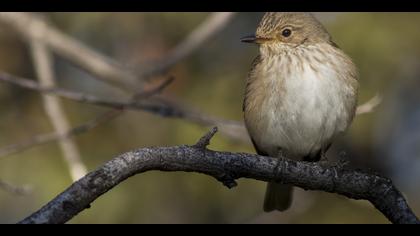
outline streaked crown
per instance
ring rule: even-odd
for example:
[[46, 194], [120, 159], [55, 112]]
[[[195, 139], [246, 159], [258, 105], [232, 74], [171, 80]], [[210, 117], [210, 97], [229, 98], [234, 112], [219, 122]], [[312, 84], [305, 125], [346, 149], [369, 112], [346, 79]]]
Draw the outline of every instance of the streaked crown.
[[332, 43], [330, 35], [321, 23], [310, 13], [286, 12], [268, 12], [263, 17], [256, 31], [256, 37], [266, 39], [266, 42], [278, 42], [296, 45], [304, 43], [317, 43], [321, 42]]

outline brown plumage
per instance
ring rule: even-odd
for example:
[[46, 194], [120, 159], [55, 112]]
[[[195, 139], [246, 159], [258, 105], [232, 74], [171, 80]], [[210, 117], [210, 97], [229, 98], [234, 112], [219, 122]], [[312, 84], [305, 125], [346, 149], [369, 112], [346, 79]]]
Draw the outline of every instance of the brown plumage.
[[[261, 155], [276, 157], [283, 155], [296, 160], [317, 161], [326, 152], [334, 138], [348, 128], [354, 116], [356, 110], [358, 85], [356, 68], [349, 57], [333, 42], [330, 35], [318, 20], [308, 13], [266, 13], [260, 23], [254, 36], [244, 38], [243, 42], [253, 42], [259, 44], [260, 52], [253, 63], [247, 79], [243, 106], [245, 123], [256, 150]], [[283, 185], [279, 183], [268, 183], [264, 207], [264, 211], [284, 210], [290, 207], [292, 186]]]

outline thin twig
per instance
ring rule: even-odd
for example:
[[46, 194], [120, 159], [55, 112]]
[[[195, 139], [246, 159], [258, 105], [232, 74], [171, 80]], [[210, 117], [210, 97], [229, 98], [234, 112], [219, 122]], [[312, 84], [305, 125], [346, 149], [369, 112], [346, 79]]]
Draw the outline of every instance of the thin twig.
[[0, 21], [7, 24], [26, 39], [30, 40], [34, 33], [31, 29], [33, 26], [42, 25], [45, 29], [43, 40], [46, 45], [54, 52], [93, 75], [95, 78], [119, 87], [127, 91], [136, 92], [142, 89], [145, 79], [150, 79], [159, 74], [163, 74], [174, 65], [192, 53], [210, 38], [224, 28], [233, 17], [235, 13], [222, 12], [224, 13], [213, 13], [195, 29], [166, 56], [164, 60], [158, 63], [154, 63], [155, 67], [149, 69], [148, 71], [139, 73], [132, 70], [113, 59], [93, 50], [79, 41], [69, 36], [53, 26], [48, 24], [34, 13], [17, 13], [5, 12], [0, 14]]
[[117, 109], [143, 110], [159, 114], [163, 116], [175, 116], [179, 115], [177, 110], [171, 107], [162, 100], [158, 103], [152, 103], [149, 101], [144, 102], [136, 100], [121, 101], [115, 100], [110, 99], [100, 98], [96, 96], [84, 93], [60, 88], [49, 88], [41, 86], [40, 84], [34, 81], [27, 79], [11, 75], [6, 73], [0, 72], [0, 81], [8, 82], [14, 85], [17, 85], [23, 88], [33, 90], [42, 93], [54, 95], [68, 99], [78, 102]]
[[52, 94], [78, 102], [85, 103], [119, 109], [142, 110], [164, 117], [184, 119], [191, 122], [201, 125], [208, 126], [216, 125], [220, 127], [222, 132], [226, 135], [245, 142], [250, 142], [246, 131], [242, 123], [237, 121], [231, 121], [213, 117], [204, 114], [179, 102], [171, 101], [161, 97], [157, 96], [153, 99], [149, 99], [146, 101], [131, 100], [127, 101], [121, 101], [99, 98], [92, 95], [60, 88], [44, 88], [34, 81], [11, 75], [6, 73], [0, 72], [0, 81], [7, 82], [28, 89], [44, 93]]
[[0, 158], [21, 152], [29, 149], [33, 147], [49, 143], [51, 142], [64, 140], [76, 135], [82, 134], [87, 132], [95, 128], [99, 125], [107, 122], [115, 118], [120, 114], [120, 110], [110, 110], [99, 115], [95, 118], [83, 124], [73, 128], [63, 133], [53, 132], [44, 134], [36, 135], [27, 140], [14, 144], [13, 144], [0, 148]]
[[75, 101], [85, 103], [102, 106], [119, 109], [136, 109], [137, 105], [141, 107], [136, 101], [116, 101], [109, 99], [103, 99], [92, 95], [65, 89], [49, 87], [49, 88], [42, 86], [36, 82], [28, 79], [19, 78], [19, 77], [4, 73], [0, 73], [0, 80], [8, 82], [12, 84], [17, 85], [23, 88], [29, 89], [43, 93], [55, 95]]
[[42, 40], [51, 50], [94, 76], [95, 78], [128, 91], [138, 91], [142, 84], [137, 79], [137, 75], [136, 75], [113, 59], [93, 50], [79, 41], [67, 35], [51, 25], [48, 24], [34, 13], [12, 12], [2, 12], [0, 15], [0, 20], [10, 26], [24, 38], [29, 42], [37, 32], [31, 29], [36, 28], [43, 27], [44, 29]]
[[[31, 13], [0, 13], [0, 21], [7, 24], [26, 39], [32, 38], [33, 31], [30, 29], [41, 25], [45, 28], [43, 40], [54, 52], [73, 63], [79, 66], [103, 81], [137, 93], [143, 84], [132, 81], [138, 81], [138, 77], [150, 78], [150, 76], [162, 73], [197, 49], [207, 40], [217, 33], [226, 26], [233, 17], [235, 13], [213, 13], [208, 17], [169, 53], [161, 63], [157, 63], [155, 67], [141, 74], [140, 76], [114, 60], [98, 52], [93, 50], [82, 43], [67, 35], [51, 25], [47, 24], [44, 20]], [[222, 119], [212, 118], [205, 115], [199, 112], [193, 114], [184, 113], [188, 120], [201, 125], [216, 125], [220, 127], [222, 133], [235, 140], [239, 140], [245, 142], [250, 142], [243, 124], [239, 123], [232, 125], [231, 122], [226, 122]], [[180, 114], [172, 109], [172, 112], [164, 112], [169, 109], [155, 107], [149, 110], [160, 111], [161, 115], [168, 117], [173, 117], [167, 114]], [[113, 105], [118, 106], [118, 104]]]
[[140, 92], [138, 92], [132, 96], [131, 100], [134, 101], [136, 101], [149, 98], [160, 93], [172, 83], [175, 79], [173, 76], [170, 76], [161, 83], [156, 87], [152, 89], [148, 90], [143, 90]]
[[216, 13], [212, 13], [197, 27], [182, 41], [172, 50], [168, 54], [164, 56], [164, 59], [159, 62], [153, 63], [154, 67], [144, 72], [140, 72], [140, 78], [143, 80], [148, 80], [162, 74], [166, 73], [170, 68], [189, 55], [201, 46], [213, 36], [222, 30], [230, 21], [234, 17], [235, 13], [231, 12], [218, 12]]
[[[44, 43], [38, 39], [42, 38], [45, 30], [40, 24], [40, 28], [32, 28], [36, 33], [30, 42], [31, 53], [36, 73], [41, 86], [47, 88], [56, 86], [53, 69], [53, 62], [50, 53]], [[80, 152], [74, 140], [70, 137], [58, 141], [65, 160], [69, 169], [70, 175], [74, 182], [84, 176], [87, 172], [87, 169], [81, 158]], [[43, 101], [43, 105], [46, 113], [56, 132], [61, 136], [68, 131], [71, 127], [67, 118], [61, 102], [58, 97], [44, 94], [42, 95]]]
[[[0, 148], [0, 158], [6, 156], [24, 151], [33, 147], [55, 141], [58, 141], [66, 139], [75, 135], [78, 135], [89, 131], [101, 124], [105, 123], [117, 117], [123, 113], [123, 109], [115, 109], [113, 110], [107, 111], [97, 116], [93, 119], [83, 124], [68, 130], [66, 132], [62, 133], [53, 132], [53, 133], [42, 134], [34, 136], [29, 139], [19, 143], [13, 144]], [[161, 91], [172, 83], [174, 79], [173, 77], [169, 77], [155, 87], [137, 94], [132, 98], [137, 100], [146, 99], [161, 92]]]
[[357, 107], [356, 114], [356, 115], [360, 115], [373, 112], [376, 108], [376, 107], [380, 105], [382, 101], [382, 97], [378, 94], [365, 103]]
[[206, 149], [207, 147], [210, 143], [210, 141], [215, 134], [217, 133], [218, 129], [217, 127], [213, 127], [207, 134], [200, 138], [198, 142], [194, 145], [194, 147], [199, 148]]
[[[91, 203], [100, 196], [131, 176], [153, 170], [195, 172], [205, 174], [213, 177], [230, 188], [236, 184], [235, 180], [241, 178], [249, 178], [268, 182], [276, 181], [310, 190], [319, 190], [343, 195], [355, 199], [364, 199], [369, 201], [393, 223], [401, 223], [420, 224], [419, 220], [409, 206], [401, 193], [392, 183], [389, 179], [373, 174], [366, 173], [358, 170], [350, 170], [343, 166], [334, 165], [330, 166], [318, 163], [296, 161], [284, 158], [274, 158], [244, 153], [236, 153], [212, 151], [199, 145], [190, 146], [182, 145], [183, 146], [145, 148], [127, 152], [116, 157], [72, 185], [40, 209], [20, 222], [24, 224], [55, 223], [64, 223], [71, 219], [84, 209], [89, 208]], [[212, 132], [201, 139], [200, 143], [209, 143]]]
[[21, 196], [28, 195], [30, 192], [31, 194], [32, 188], [29, 186], [16, 186], [12, 184], [6, 182], [2, 180], [0, 180], [0, 189], [2, 189], [7, 192], [17, 195], [23, 195]]

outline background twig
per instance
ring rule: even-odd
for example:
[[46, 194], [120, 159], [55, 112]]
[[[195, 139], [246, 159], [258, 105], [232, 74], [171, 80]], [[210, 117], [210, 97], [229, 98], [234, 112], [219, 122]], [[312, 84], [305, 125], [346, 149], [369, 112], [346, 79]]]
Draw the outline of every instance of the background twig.
[[[191, 107], [174, 100], [170, 101], [162, 97], [157, 96], [153, 99], [149, 99], [146, 101], [133, 99], [128, 101], [120, 101], [100, 98], [92, 95], [83, 93], [60, 88], [44, 88], [34, 81], [22, 78], [5, 73], [0, 72], [0, 81], [7, 82], [25, 88], [44, 93], [52, 94], [78, 102], [85, 103], [119, 109], [126, 109], [146, 111], [163, 117], [178, 118], [186, 120], [204, 126], [219, 126], [222, 133], [231, 138], [245, 142], [249, 142], [248, 135], [242, 122], [225, 120], [207, 115]], [[134, 98], [141, 95], [136, 94]]]
[[[162, 58], [166, 58], [155, 64], [155, 66], [146, 71], [139, 72], [135, 72], [122, 65], [117, 61], [102, 54], [92, 49], [75, 39], [67, 35], [51, 25], [46, 23], [43, 19], [32, 13], [9, 13], [0, 13], [0, 21], [6, 24], [28, 40], [32, 39], [34, 32], [30, 28], [37, 27], [44, 27], [44, 31], [42, 39], [47, 46], [54, 52], [95, 76], [95, 78], [135, 93], [142, 91], [143, 84], [141, 78], [150, 80], [154, 76], [164, 73], [172, 66], [192, 53], [214, 35], [221, 31], [234, 17], [235, 13], [224, 12], [218, 13], [212, 13], [167, 55]], [[244, 142], [250, 142], [244, 127], [240, 122], [233, 123], [223, 119], [211, 117], [200, 112], [194, 108], [189, 108], [182, 111], [184, 117], [188, 120], [198, 124], [207, 126], [216, 125], [220, 127], [223, 134], [230, 138]], [[176, 108], [171, 108], [172, 112], [166, 112], [168, 114], [178, 114], [181, 112], [175, 112]], [[185, 111], [194, 109], [195, 113], [190, 114]], [[180, 106], [184, 107], [187, 105], [176, 102]], [[169, 110], [164, 108], [155, 110]], [[160, 112], [161, 116], [164, 112]]]
[[[51, 133], [37, 135], [25, 141], [0, 148], [0, 157], [1, 157], [17, 153], [28, 149], [32, 147], [48, 143], [54, 141], [60, 140], [67, 139], [72, 136], [87, 132], [101, 124], [109, 121], [117, 117], [122, 114], [123, 110], [119, 109], [115, 109], [103, 113], [99, 115], [93, 119], [83, 124], [68, 130], [63, 133], [59, 133], [55, 132]], [[132, 100], [138, 101], [139, 100], [148, 98], [159, 93], [171, 83], [172, 83], [174, 79], [173, 77], [170, 77], [164, 81], [154, 88], [145, 91], [141, 93], [137, 93]]]
[[174, 65], [183, 59], [188, 56], [213, 36], [222, 30], [230, 21], [234, 17], [235, 13], [231, 12], [218, 12], [216, 13], [212, 13], [197, 27], [182, 41], [172, 50], [166, 55], [163, 60], [154, 64], [155, 66], [148, 70], [144, 72], [140, 72], [140, 78], [144, 80], [148, 80], [166, 72]]
[[0, 157], [2, 157], [21, 152], [36, 146], [42, 145], [50, 142], [57, 141], [65, 140], [75, 135], [81, 134], [87, 132], [101, 124], [110, 121], [116, 117], [120, 114], [119, 110], [113, 110], [102, 113], [93, 119], [85, 123], [75, 127], [63, 133], [54, 132], [43, 134], [36, 135], [24, 141], [6, 146], [0, 148]]
[[9, 183], [2, 180], [0, 180], [0, 189], [1, 189], [7, 192], [17, 195], [28, 195], [32, 190], [33, 189], [29, 186], [17, 186]]
[[373, 112], [376, 107], [380, 105], [382, 101], [382, 97], [378, 94], [365, 103], [357, 107], [356, 114], [357, 115], [359, 115], [368, 113]]
[[[41, 86], [45, 88], [56, 87], [54, 76], [52, 60], [50, 53], [44, 44], [39, 38], [43, 37], [45, 29], [40, 25], [40, 27], [31, 29], [36, 33], [30, 42], [31, 53], [36, 73]], [[69, 169], [70, 174], [73, 181], [77, 180], [86, 174], [87, 170], [81, 158], [80, 152], [74, 140], [69, 136], [60, 140], [59, 144], [65, 160]], [[71, 128], [61, 102], [58, 97], [44, 94], [42, 96], [45, 111], [49, 119], [58, 135], [63, 136]]]
[[137, 91], [141, 84], [136, 78], [137, 76], [126, 68], [122, 66], [115, 60], [97, 52], [75, 39], [70, 37], [51, 25], [47, 24], [44, 20], [33, 13], [13, 12], [4, 12], [0, 14], [0, 21], [10, 26], [24, 38], [29, 42], [34, 37], [36, 37], [37, 32], [31, 29], [42, 27], [44, 28], [42, 41], [45, 45], [54, 52], [93, 75], [97, 79], [101, 80], [114, 86], [117, 86], [125, 90], [133, 91]]
[[171, 67], [200, 47], [203, 43], [217, 33], [226, 26], [233, 17], [234, 13], [225, 12], [217, 13], [213, 13], [194, 30], [182, 41], [160, 62], [154, 63], [155, 67], [151, 68], [147, 71], [138, 73], [121, 64], [115, 60], [91, 49], [87, 46], [62, 32], [46, 22], [35, 14], [31, 13], [14, 13], [6, 12], [0, 14], [0, 21], [9, 25], [17, 32], [21, 34], [25, 39], [30, 40], [34, 33], [31, 29], [34, 26], [40, 25], [45, 28], [43, 42], [54, 52], [88, 72], [95, 76], [95, 78], [99, 79], [128, 91], [136, 92], [142, 89], [144, 79], [150, 79], [159, 74], [165, 73]]

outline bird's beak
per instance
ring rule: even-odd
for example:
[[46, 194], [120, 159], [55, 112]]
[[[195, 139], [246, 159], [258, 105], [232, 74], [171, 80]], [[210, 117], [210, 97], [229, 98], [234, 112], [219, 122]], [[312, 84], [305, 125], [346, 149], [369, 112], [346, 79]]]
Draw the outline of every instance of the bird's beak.
[[258, 37], [254, 35], [248, 35], [250, 36], [246, 36], [241, 38], [241, 42], [249, 43], [253, 43], [260, 44], [271, 41], [272, 39], [270, 38]]

